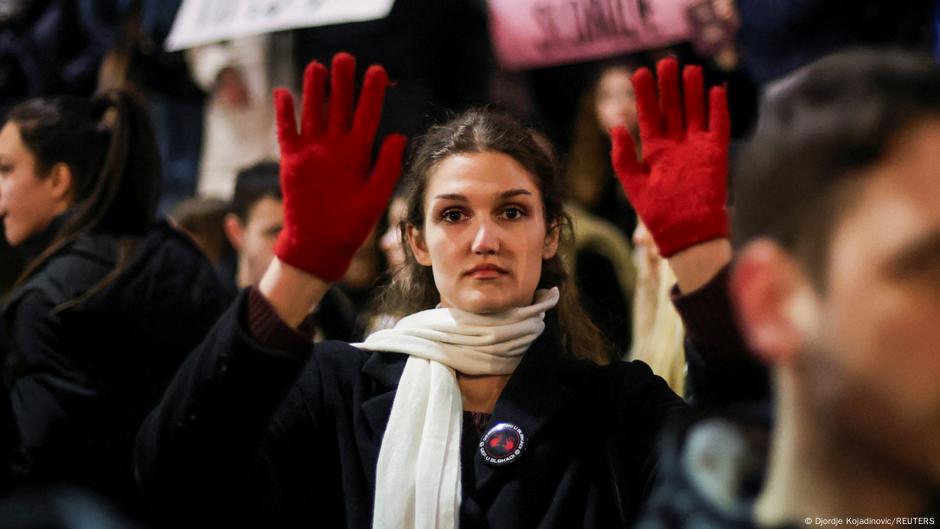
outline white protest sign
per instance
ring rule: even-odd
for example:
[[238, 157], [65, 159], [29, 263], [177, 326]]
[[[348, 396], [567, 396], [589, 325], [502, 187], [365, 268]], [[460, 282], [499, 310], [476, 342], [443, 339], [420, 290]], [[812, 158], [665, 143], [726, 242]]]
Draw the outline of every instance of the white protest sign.
[[698, 0], [488, 0], [491, 36], [497, 57], [505, 69], [532, 68], [588, 60], [666, 45], [688, 39], [695, 30], [694, 10], [708, 0]]
[[282, 30], [373, 20], [387, 17], [395, 0], [183, 0], [166, 43], [166, 51], [173, 51], [233, 38]]

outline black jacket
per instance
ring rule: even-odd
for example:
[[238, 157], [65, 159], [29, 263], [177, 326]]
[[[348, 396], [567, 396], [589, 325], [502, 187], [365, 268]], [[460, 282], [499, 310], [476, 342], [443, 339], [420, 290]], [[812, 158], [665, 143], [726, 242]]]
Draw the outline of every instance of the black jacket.
[[116, 240], [105, 234], [84, 235], [51, 259], [36, 275], [16, 291], [3, 312], [12, 340], [5, 364], [5, 379], [9, 392], [3, 406], [8, 418], [5, 437], [6, 459], [15, 482], [64, 482], [93, 489], [130, 509], [138, 496], [133, 473], [133, 441], [141, 422], [157, 401], [183, 359], [199, 343], [228, 302], [208, 261], [188, 239], [165, 224], [159, 224], [140, 240], [126, 269], [104, 290], [72, 308], [58, 311], [56, 307], [91, 289], [111, 271], [115, 262]]
[[[363, 351], [341, 342], [324, 342], [297, 354], [265, 347], [247, 332], [248, 296], [244, 293], [180, 370], [161, 403], [141, 429], [137, 446], [138, 474], [145, 494], [170, 527], [183, 524], [243, 527], [370, 527], [378, 452], [406, 355]], [[615, 527], [619, 524], [611, 469], [614, 463], [628, 519], [648, 492], [656, 464], [655, 437], [667, 420], [686, 411], [686, 404], [641, 362], [620, 362], [604, 367], [564, 357], [550, 310], [547, 329], [529, 348], [498, 400], [490, 424], [507, 422], [520, 427], [530, 443], [519, 459], [503, 467], [490, 467], [477, 453], [479, 438], [469, 423], [463, 427], [461, 528], [573, 527]], [[615, 447], [616, 457], [611, 459], [607, 445]]]

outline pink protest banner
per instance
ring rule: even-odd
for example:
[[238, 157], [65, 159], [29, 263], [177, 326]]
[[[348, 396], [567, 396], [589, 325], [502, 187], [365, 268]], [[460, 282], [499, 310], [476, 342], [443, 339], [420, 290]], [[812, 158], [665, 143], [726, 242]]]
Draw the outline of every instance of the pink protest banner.
[[511, 70], [540, 67], [595, 59], [618, 54], [662, 46], [689, 39], [693, 31], [690, 12], [704, 0], [489, 0], [490, 31], [497, 57], [504, 68]]

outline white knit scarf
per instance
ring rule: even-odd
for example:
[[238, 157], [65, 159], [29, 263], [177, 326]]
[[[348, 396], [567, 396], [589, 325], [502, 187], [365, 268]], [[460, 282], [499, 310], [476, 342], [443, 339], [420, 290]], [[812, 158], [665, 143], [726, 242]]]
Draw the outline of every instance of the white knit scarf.
[[403, 318], [394, 328], [378, 331], [356, 346], [368, 350], [404, 353], [410, 355], [399, 383], [378, 457], [373, 525], [374, 529], [449, 529], [457, 527], [461, 497], [460, 476], [460, 448], [463, 407], [455, 372], [473, 375], [495, 375], [512, 374], [528, 347], [544, 330], [544, 313], [559, 302], [558, 288], [538, 290], [532, 305], [492, 314], [479, 315], [452, 308], [429, 309]]

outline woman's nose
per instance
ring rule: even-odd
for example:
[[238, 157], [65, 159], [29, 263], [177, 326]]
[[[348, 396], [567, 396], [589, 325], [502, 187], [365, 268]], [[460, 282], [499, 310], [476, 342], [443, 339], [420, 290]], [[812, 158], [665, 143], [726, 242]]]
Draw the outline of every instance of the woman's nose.
[[496, 227], [485, 221], [479, 224], [471, 244], [471, 249], [475, 254], [482, 255], [489, 255], [496, 254], [499, 250], [499, 239]]

